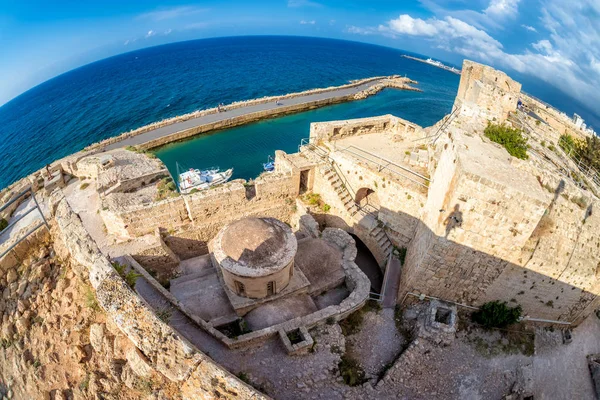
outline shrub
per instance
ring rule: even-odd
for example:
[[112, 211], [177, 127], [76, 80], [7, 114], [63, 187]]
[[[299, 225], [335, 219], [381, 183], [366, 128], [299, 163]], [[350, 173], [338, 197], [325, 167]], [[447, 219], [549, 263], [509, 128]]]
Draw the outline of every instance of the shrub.
[[86, 189], [89, 185], [89, 183], [85, 182], [87, 183], [84, 183], [80, 185], [80, 189], [82, 190]]
[[357, 386], [363, 384], [365, 381], [365, 375], [364, 371], [356, 359], [353, 358], [346, 354], [341, 357], [341, 360], [338, 365], [339, 370], [342, 377], [345, 383], [350, 386]]
[[484, 131], [485, 136], [494, 142], [501, 144], [508, 152], [512, 156], [521, 159], [528, 159], [527, 150], [527, 139], [523, 137], [520, 130], [512, 128], [504, 124], [492, 124], [488, 122], [488, 124]]
[[6, 219], [4, 218], [0, 218], [0, 231], [4, 230], [8, 225], [8, 223]]
[[520, 305], [513, 307], [509, 307], [506, 302], [494, 301], [483, 304], [478, 311], [472, 314], [472, 320], [477, 323], [482, 325], [487, 328], [502, 328], [515, 323], [519, 321], [522, 313], [522, 309]]
[[112, 265], [113, 267], [116, 271], [125, 281], [131, 288], [134, 288], [137, 280], [141, 275], [136, 273], [133, 269], [128, 272], [126, 272], [126, 265], [121, 264], [117, 262], [113, 262]]

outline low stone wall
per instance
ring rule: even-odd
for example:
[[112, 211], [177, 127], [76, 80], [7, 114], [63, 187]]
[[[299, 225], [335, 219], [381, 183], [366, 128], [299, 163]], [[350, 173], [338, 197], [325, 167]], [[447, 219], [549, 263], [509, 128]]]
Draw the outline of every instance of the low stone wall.
[[147, 358], [154, 369], [173, 381], [182, 382], [182, 396], [187, 399], [215, 397], [216, 383], [225, 391], [224, 395], [228, 398], [249, 399], [266, 399], [266, 397], [240, 381], [198, 350], [169, 326], [160, 320], [146, 302], [140, 299], [116, 272], [109, 261], [100, 251], [83, 226], [82, 222], [69, 206], [65, 198], [57, 199], [54, 218], [56, 223], [54, 234], [55, 246], [64, 258], [70, 259], [73, 268], [83, 278], [89, 280], [96, 293], [99, 304], [116, 325]]
[[310, 130], [310, 139], [312, 143], [319, 143], [322, 141], [333, 141], [345, 138], [345, 137], [388, 132], [396, 136], [400, 139], [404, 136], [415, 136], [415, 132], [422, 131], [421, 127], [409, 121], [387, 114], [388, 115], [347, 120], [311, 123]]
[[289, 223], [293, 201], [298, 190], [291, 176], [284, 174], [265, 174], [254, 181], [254, 194], [249, 194], [252, 185], [242, 180], [236, 180], [213, 188], [144, 205], [127, 206], [120, 210], [112, 208], [100, 210], [108, 232], [123, 237], [135, 237], [154, 232], [158, 228], [173, 231], [193, 232], [189, 239], [206, 242], [216, 235], [219, 229], [227, 223], [245, 216], [270, 216]]
[[333, 228], [326, 228], [322, 233], [321, 238], [330, 242], [342, 250], [342, 266], [346, 276], [346, 285], [350, 292], [349, 296], [338, 305], [332, 305], [311, 314], [293, 319], [270, 327], [239, 336], [233, 339], [226, 336], [216, 329], [208, 322], [196, 316], [140, 266], [132, 257], [126, 256], [127, 263], [139, 273], [158, 291], [181, 312], [228, 347], [232, 349], [246, 347], [262, 343], [282, 331], [286, 332], [304, 327], [309, 329], [317, 325], [325, 323], [328, 319], [338, 321], [342, 320], [355, 311], [363, 307], [368, 299], [370, 288], [370, 281], [354, 262], [357, 251], [353, 240], [348, 234], [341, 230]]

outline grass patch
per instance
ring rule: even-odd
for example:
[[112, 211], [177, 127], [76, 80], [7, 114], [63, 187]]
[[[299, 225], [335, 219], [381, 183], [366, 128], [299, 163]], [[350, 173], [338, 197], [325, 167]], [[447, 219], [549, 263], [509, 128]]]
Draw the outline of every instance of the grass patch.
[[527, 139], [522, 134], [520, 130], [512, 128], [504, 124], [493, 124], [488, 122], [488, 124], [484, 131], [485, 136], [494, 142], [501, 144], [508, 152], [512, 156], [521, 159], [528, 159], [527, 150]]
[[341, 360], [338, 364], [338, 368], [341, 376], [343, 379], [345, 384], [349, 386], [358, 386], [362, 384], [366, 381], [365, 377], [365, 373], [357, 360], [345, 353], [341, 358]]
[[90, 287], [86, 287], [84, 295], [84, 300], [86, 307], [91, 309], [94, 311], [99, 311], [100, 309], [97, 299], [94, 292], [93, 291]]
[[351, 314], [346, 318], [338, 323], [342, 330], [342, 335], [347, 336], [358, 333], [360, 330], [362, 325], [364, 310], [360, 309]]
[[127, 273], [126, 270], [127, 266], [116, 262], [112, 262], [112, 266], [131, 288], [134, 288], [136, 283], [137, 279], [143, 275], [138, 274], [131, 268]]
[[161, 179], [157, 185], [158, 192], [155, 198], [155, 201], [159, 201], [165, 199], [179, 196], [179, 193], [177, 191], [177, 186], [171, 177], [166, 177]]
[[164, 308], [160, 310], [156, 310], [156, 314], [159, 319], [166, 324], [168, 324], [172, 316], [172, 312], [171, 309], [168, 308]]

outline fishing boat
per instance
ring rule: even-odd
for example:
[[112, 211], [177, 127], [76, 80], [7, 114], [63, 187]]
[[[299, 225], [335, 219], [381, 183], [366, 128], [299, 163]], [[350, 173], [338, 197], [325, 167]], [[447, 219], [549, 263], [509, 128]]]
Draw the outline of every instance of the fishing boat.
[[275, 163], [272, 157], [270, 156], [268, 157], [268, 161], [267, 163], [263, 163], [263, 167], [264, 171], [269, 172], [273, 172], [275, 169]]
[[224, 183], [230, 179], [233, 173], [233, 167], [225, 171], [220, 171], [219, 167], [212, 167], [206, 170], [192, 169], [179, 174], [179, 189], [182, 194], [190, 193], [193, 189], [200, 190], [204, 190], [216, 185]]

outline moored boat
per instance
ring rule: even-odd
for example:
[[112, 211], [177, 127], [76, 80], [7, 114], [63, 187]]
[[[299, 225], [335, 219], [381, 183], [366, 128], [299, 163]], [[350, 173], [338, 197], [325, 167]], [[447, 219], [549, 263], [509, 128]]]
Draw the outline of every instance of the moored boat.
[[233, 167], [225, 171], [220, 171], [219, 167], [212, 167], [206, 170], [190, 169], [189, 170], [179, 174], [179, 189], [182, 194], [187, 194], [194, 190], [204, 190], [216, 185], [224, 183], [231, 178], [233, 171]]

